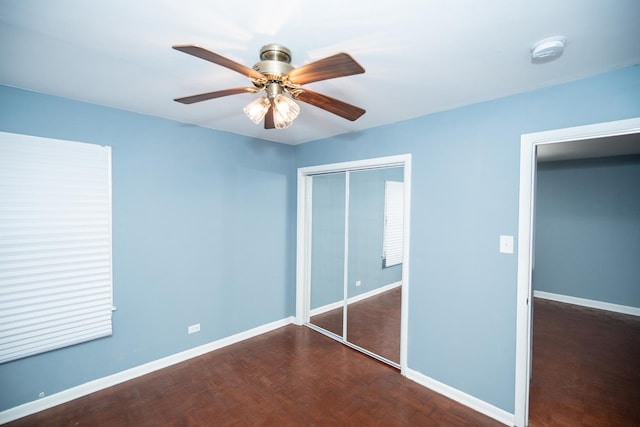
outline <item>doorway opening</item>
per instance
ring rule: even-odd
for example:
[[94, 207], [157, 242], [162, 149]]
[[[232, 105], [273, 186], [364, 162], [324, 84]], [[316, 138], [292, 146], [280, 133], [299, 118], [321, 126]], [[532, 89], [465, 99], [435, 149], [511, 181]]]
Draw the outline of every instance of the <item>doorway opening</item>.
[[534, 262], [535, 189], [537, 166], [537, 157], [540, 152], [553, 153], [558, 156], [564, 155], [566, 159], [577, 158], [613, 156], [627, 154], [637, 154], [637, 144], [628, 144], [629, 136], [640, 134], [640, 118], [631, 119], [565, 129], [522, 135], [521, 141], [518, 257], [517, 296], [516, 357], [515, 398], [515, 420], [517, 426], [527, 426], [529, 419], [529, 385], [532, 369], [532, 316], [533, 296], [532, 281]]

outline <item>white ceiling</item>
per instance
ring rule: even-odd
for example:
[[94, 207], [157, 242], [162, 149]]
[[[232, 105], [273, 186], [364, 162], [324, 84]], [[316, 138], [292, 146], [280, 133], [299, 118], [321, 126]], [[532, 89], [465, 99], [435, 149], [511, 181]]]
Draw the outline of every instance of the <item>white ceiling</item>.
[[[0, 6], [0, 83], [35, 91], [283, 143], [294, 144], [365, 129], [577, 79], [640, 63], [640, 0], [487, 0], [371, 1], [366, 2], [293, 0], [266, 1], [164, 0], [4, 0]], [[260, 47], [271, 42], [286, 45], [293, 53], [292, 64], [297, 66], [340, 52], [348, 52], [367, 70], [364, 74], [308, 84], [308, 88], [366, 109], [368, 113], [353, 123], [301, 102], [301, 114], [289, 130], [265, 130], [246, 119], [241, 108], [257, 95], [241, 94], [190, 105], [175, 103], [173, 98], [250, 84], [245, 76], [170, 48], [174, 44], [197, 44], [250, 67], [257, 61]], [[532, 65], [529, 51], [536, 41], [555, 35], [567, 36], [568, 44], [563, 56], [553, 62]]]

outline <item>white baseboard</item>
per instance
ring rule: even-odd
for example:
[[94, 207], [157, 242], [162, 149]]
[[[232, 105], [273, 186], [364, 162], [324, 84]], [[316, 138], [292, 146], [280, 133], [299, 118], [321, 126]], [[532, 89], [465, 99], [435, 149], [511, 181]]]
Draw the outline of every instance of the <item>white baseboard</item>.
[[342, 300], [341, 300], [313, 309], [311, 309], [309, 313], [310, 317], [328, 312], [329, 311], [343, 307], [344, 304]]
[[419, 372], [406, 368], [406, 377], [419, 384], [445, 396], [468, 407], [496, 420], [508, 426], [515, 426], [515, 418], [514, 414], [509, 413], [495, 406], [445, 384], [431, 378]]
[[231, 336], [166, 357], [95, 380], [77, 386], [40, 399], [36, 401], [29, 402], [7, 410], [0, 412], [0, 425], [70, 401], [101, 390], [184, 361], [241, 341], [254, 337], [290, 324], [294, 323], [294, 316], [260, 326]]
[[592, 308], [636, 316], [640, 316], [640, 308], [604, 302], [600, 301], [581, 298], [534, 290], [533, 292], [533, 296], [538, 298], [577, 305]]
[[[371, 291], [352, 297], [347, 299], [347, 304], [351, 304], [374, 296], [390, 290], [397, 287], [402, 285], [402, 281], [398, 281], [375, 289]], [[339, 308], [343, 306], [343, 301], [341, 300], [336, 302], [332, 303], [310, 310], [310, 317], [320, 314]]]

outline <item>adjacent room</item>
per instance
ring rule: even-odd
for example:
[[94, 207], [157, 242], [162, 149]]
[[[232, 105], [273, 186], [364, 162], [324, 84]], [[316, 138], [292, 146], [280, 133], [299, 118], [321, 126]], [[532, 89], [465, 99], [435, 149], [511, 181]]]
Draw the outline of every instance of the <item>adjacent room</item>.
[[[640, 391], [640, 324], [640, 171], [640, 4], [636, 0], [551, 2], [371, 1], [366, 6], [335, 1], [227, 2], [80, 1], [10, 0], [0, 6], [0, 330], [0, 424], [23, 425], [500, 425], [638, 425], [640, 410], [628, 402]], [[617, 373], [602, 382], [587, 372], [594, 363]], [[601, 350], [599, 357], [573, 342], [584, 337]], [[560, 379], [563, 360], [583, 367]], [[557, 342], [571, 342], [572, 352], [559, 353]]]
[[577, 416], [596, 424], [632, 425], [637, 418], [637, 403], [640, 398], [638, 384], [640, 377], [640, 298], [640, 268], [636, 256], [640, 251], [640, 155], [634, 154], [640, 144], [640, 133], [629, 136], [594, 139], [580, 145], [573, 141], [564, 143], [570, 148], [556, 154], [551, 146], [539, 147], [535, 218], [535, 259], [533, 291], [535, 299], [531, 418], [533, 424], [570, 424]]

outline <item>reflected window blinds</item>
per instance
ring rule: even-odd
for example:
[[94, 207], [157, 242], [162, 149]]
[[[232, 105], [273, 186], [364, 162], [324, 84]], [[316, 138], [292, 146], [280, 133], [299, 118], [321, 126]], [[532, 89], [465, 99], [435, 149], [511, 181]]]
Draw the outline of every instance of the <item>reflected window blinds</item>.
[[385, 181], [384, 216], [383, 255], [383, 267], [389, 267], [400, 264], [403, 262], [403, 239], [404, 183], [395, 181]]
[[97, 145], [41, 138], [0, 132], [0, 363], [86, 341], [111, 335], [112, 287], [111, 215], [111, 148]]

